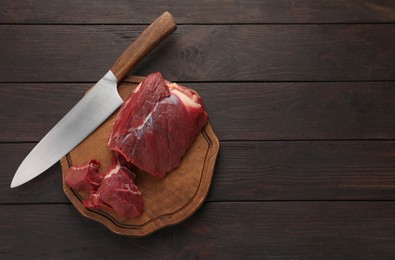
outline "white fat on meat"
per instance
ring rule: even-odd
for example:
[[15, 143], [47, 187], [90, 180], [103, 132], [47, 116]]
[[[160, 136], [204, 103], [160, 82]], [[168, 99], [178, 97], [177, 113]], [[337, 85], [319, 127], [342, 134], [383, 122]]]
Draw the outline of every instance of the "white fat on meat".
[[118, 162], [116, 166], [112, 169], [111, 169], [109, 173], [106, 174], [104, 178], [106, 179], [109, 178], [114, 174], [115, 174], [120, 170], [121, 166], [119, 162]]
[[201, 105], [198, 103], [199, 97], [197, 94], [191, 92], [180, 87], [175, 83], [171, 83], [166, 85], [169, 87], [170, 92], [178, 97], [186, 107], [199, 108], [201, 108]]

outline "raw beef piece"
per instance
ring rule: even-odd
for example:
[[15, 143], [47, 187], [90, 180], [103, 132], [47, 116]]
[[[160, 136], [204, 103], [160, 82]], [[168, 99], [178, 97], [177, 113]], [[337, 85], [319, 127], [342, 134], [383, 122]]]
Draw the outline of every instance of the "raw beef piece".
[[208, 116], [205, 110], [203, 102], [201, 98], [195, 91], [164, 80], [159, 72], [149, 75], [135, 90], [121, 108], [110, 135], [109, 144], [110, 149], [124, 156], [126, 160], [148, 173], [154, 176], [162, 178], [171, 170], [179, 165], [181, 159], [196, 137], [208, 120]]
[[87, 165], [79, 167], [73, 167], [69, 168], [66, 174], [65, 178], [66, 184], [77, 191], [81, 191], [86, 190], [92, 193], [97, 189], [100, 184], [103, 177], [99, 170], [100, 164], [97, 160], [91, 160]]
[[85, 207], [99, 209], [110, 209], [114, 211], [119, 215], [129, 218], [140, 216], [143, 212], [143, 201], [141, 193], [135, 184], [135, 174], [127, 168], [117, 161], [108, 171], [101, 183], [101, 184], [95, 193], [90, 195], [87, 199], [83, 201]]

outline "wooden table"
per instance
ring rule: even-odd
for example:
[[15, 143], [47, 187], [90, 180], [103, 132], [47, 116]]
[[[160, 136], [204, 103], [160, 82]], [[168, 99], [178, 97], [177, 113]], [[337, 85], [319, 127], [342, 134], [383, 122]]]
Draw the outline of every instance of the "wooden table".
[[[391, 0], [321, 1], [308, 0], [192, 1], [121, 1], [59, 1], [22, 1], [0, 0], [0, 166], [0, 259], [34, 258], [41, 259], [83, 258], [166, 259], [251, 259], [395, 259], [395, 2]], [[181, 224], [163, 229], [145, 238], [132, 238], [115, 235], [100, 224], [82, 217], [67, 199], [62, 190], [60, 164], [56, 165], [34, 180], [16, 189], [10, 189], [9, 185], [18, 165], [35, 144], [81, 97], [86, 90], [107, 71], [117, 57], [146, 26], [165, 10], [171, 11], [179, 25], [178, 30], [157, 48], [133, 71], [133, 75], [143, 75], [160, 70], [168, 79], [196, 89], [204, 99], [213, 127], [222, 144], [210, 193], [206, 201], [196, 214]]]

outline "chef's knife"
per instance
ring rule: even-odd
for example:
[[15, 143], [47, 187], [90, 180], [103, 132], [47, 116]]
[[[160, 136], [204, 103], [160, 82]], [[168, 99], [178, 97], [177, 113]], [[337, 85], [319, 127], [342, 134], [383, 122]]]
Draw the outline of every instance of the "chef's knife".
[[108, 118], [123, 102], [118, 93], [117, 88], [118, 82], [122, 81], [128, 72], [136, 66], [139, 61], [151, 51], [151, 50], [176, 29], [176, 24], [172, 16], [169, 12], [165, 12], [159, 17], [148, 27], [143, 32], [121, 55], [110, 70], [94, 86], [43, 138], [33, 149], [24, 160], [19, 167], [16, 172], [11, 183], [11, 188], [19, 186], [38, 176], [58, 161], [82, 141]]

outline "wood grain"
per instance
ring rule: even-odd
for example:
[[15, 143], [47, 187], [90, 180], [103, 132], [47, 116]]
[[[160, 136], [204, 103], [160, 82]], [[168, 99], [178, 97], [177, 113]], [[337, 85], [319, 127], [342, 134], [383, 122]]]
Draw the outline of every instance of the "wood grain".
[[18, 167], [23, 160], [34, 147], [36, 143], [8, 143], [10, 144], [0, 143], [0, 161], [3, 166], [0, 172], [0, 204], [17, 203], [65, 203], [69, 201], [62, 190], [62, 183], [60, 163], [58, 163], [51, 167], [45, 172], [36, 178], [29, 182], [19, 188], [11, 189], [10, 186], [12, 179]]
[[[202, 97], [209, 113], [213, 128], [220, 140], [281, 140], [376, 139], [395, 139], [395, 121], [392, 117], [395, 113], [395, 90], [393, 82], [324, 82], [310, 83], [303, 82], [299, 83], [184, 83], [185, 86], [195, 89]], [[40, 140], [51, 128], [82, 96], [91, 84], [13, 84], [5, 83], [0, 85], [1, 90], [0, 101], [0, 108], [3, 112], [0, 118], [0, 141], [27, 142], [35, 142]]]
[[[132, 254], [134, 259], [233, 259], [237, 258], [250, 259], [376, 259], [391, 259], [395, 253], [394, 243], [395, 223], [394, 219], [395, 209], [395, 202], [246, 202], [242, 203], [207, 203], [193, 216], [182, 224], [167, 228], [145, 238], [130, 238], [113, 235], [103, 226], [79, 216], [76, 210], [68, 205], [0, 205], [1, 230], [0, 255], [5, 259], [20, 258], [113, 258], [116, 254], [117, 258], [129, 258]], [[43, 245], [52, 245], [44, 249]]]
[[[336, 0], [326, 1], [304, 0], [293, 1], [283, 0], [247, 0], [242, 1], [220, 0], [216, 1], [176, 0], [166, 4], [159, 0], [149, 1], [138, 0], [133, 2], [122, 0], [111, 1], [111, 5], [106, 0], [74, 0], [70, 1], [52, 0], [31, 0], [27, 2], [23, 1], [0, 0], [0, 23], [69, 24], [123, 24], [130, 23], [134, 24], [149, 23], [165, 10], [169, 10], [175, 17], [178, 23], [214, 24], [219, 23], [360, 23], [395, 22], [395, 6], [393, 0], [356, 0], [350, 1]], [[149, 2], [149, 8], [146, 7]]]
[[222, 143], [212, 189], [209, 200], [287, 200], [395, 200], [395, 142], [357, 141], [334, 142], [328, 141], [307, 141], [303, 142], [293, 141], [276, 141], [274, 142], [238, 142]]
[[[395, 259], [394, 113], [395, 47], [395, 2], [391, 0], [318, 1], [312, 0], [254, 0], [238, 1], [176, 0], [166, 3], [162, 1], [95, 0], [34, 0], [24, 1], [0, 0], [0, 82], [15, 82], [0, 84], [0, 253], [0, 259], [36, 258], [41, 259], [99, 258], [177, 259]], [[211, 191], [204, 205], [187, 221], [140, 239], [116, 236], [104, 227], [81, 216], [63, 195], [60, 164], [55, 165], [39, 177], [17, 189], [9, 189], [10, 182], [18, 165], [35, 144], [77, 101], [91, 84], [101, 78], [121, 52], [153, 20], [165, 10], [169, 10], [180, 25], [178, 31], [151, 53], [132, 74], [143, 75], [159, 70], [169, 79], [197, 89], [206, 102], [214, 130], [221, 140], [221, 148]]]
[[148, 53], [173, 32], [176, 30], [177, 26], [172, 15], [168, 12], [164, 12], [161, 16], [157, 18], [129, 45], [115, 62], [111, 69], [114, 74], [120, 83], [125, 77]]
[[[166, 78], [173, 81], [354, 81], [395, 80], [395, 44], [395, 27], [390, 24], [320, 25], [183, 25], [140, 63], [133, 72], [134, 75], [146, 75], [155, 71], [161, 71]], [[62, 25], [1, 25], [0, 30], [0, 46], [2, 50], [0, 61], [0, 82], [95, 82], [102, 77], [118, 56], [145, 27], [133, 25], [76, 25], [72, 26]]]
[[[119, 109], [90, 135], [64, 157], [61, 160], [63, 184], [63, 189], [66, 195], [81, 214], [89, 218], [100, 222], [114, 232], [118, 234], [136, 236], [145, 236], [170, 225], [178, 224], [192, 215], [203, 203], [208, 193], [214, 171], [214, 167], [219, 149], [219, 142], [209, 123], [205, 126], [184, 155], [179, 166], [169, 172], [163, 180], [159, 180], [144, 172], [137, 172], [136, 181], [144, 201], [144, 210], [141, 216], [134, 218], [125, 218], [110, 210], [95, 210], [87, 209], [83, 204], [86, 194], [76, 192], [67, 185], [65, 181], [66, 175], [70, 167], [84, 165], [92, 159], [99, 160], [101, 172], [107, 172], [114, 160], [114, 155], [108, 147], [108, 138], [119, 111]], [[133, 78], [132, 83], [124, 82], [117, 87], [121, 98], [125, 101], [143, 78]]]
[[[233, 142], [221, 142], [221, 150], [218, 157], [210, 192], [207, 201], [227, 201], [302, 200], [395, 200], [395, 161], [393, 160], [395, 152], [395, 141], [285, 141], [263, 142]], [[3, 166], [0, 181], [0, 203], [68, 203], [67, 199], [63, 194], [62, 190], [61, 169], [58, 163], [36, 179], [16, 189], [8, 189], [12, 178], [18, 165], [35, 144], [0, 144], [0, 162]]]

